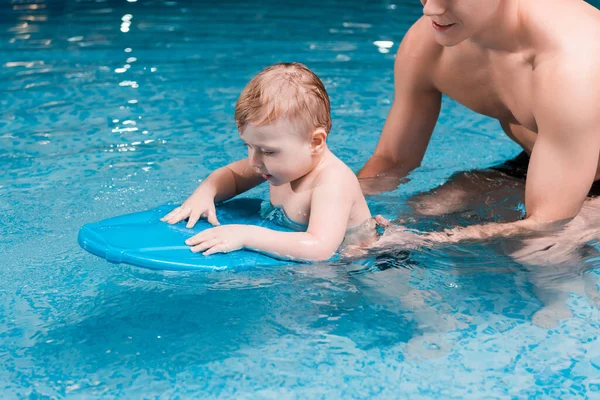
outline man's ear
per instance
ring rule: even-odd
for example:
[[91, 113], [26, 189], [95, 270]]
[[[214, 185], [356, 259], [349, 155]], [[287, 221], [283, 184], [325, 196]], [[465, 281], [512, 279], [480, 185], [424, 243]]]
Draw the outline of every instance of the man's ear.
[[326, 144], [327, 132], [322, 128], [317, 128], [312, 132], [311, 137], [311, 149], [314, 155], [321, 154], [326, 148]]

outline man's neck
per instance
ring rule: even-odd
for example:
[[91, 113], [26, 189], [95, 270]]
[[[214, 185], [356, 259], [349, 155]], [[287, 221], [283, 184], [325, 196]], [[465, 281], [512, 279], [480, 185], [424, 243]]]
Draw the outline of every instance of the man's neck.
[[523, 22], [523, 4], [528, 0], [503, 0], [499, 5], [495, 15], [491, 19], [489, 24], [479, 32], [467, 40], [484, 50], [504, 52], [518, 52], [523, 46], [522, 40]]

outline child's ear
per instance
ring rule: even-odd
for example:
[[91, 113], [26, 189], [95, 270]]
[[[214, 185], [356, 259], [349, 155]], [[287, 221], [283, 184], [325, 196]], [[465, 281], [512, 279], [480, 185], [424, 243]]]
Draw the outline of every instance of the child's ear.
[[314, 154], [321, 154], [326, 148], [326, 144], [327, 132], [321, 128], [317, 128], [312, 132], [311, 141], [311, 148]]

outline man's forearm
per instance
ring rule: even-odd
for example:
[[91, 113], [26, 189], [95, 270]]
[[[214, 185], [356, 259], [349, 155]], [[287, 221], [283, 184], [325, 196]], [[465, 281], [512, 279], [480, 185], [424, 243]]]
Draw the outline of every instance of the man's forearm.
[[373, 155], [357, 174], [362, 190], [365, 195], [371, 195], [383, 192], [395, 190], [401, 183], [405, 182], [405, 177], [414, 167], [407, 164], [402, 164], [381, 156]]
[[407, 163], [403, 163], [398, 161], [395, 161], [387, 157], [377, 155], [373, 155], [365, 164], [357, 174], [359, 179], [372, 178], [384, 176], [389, 177], [394, 177], [399, 179], [405, 177], [410, 171], [419, 165], [412, 166]]
[[547, 232], [555, 230], [561, 223], [555, 223], [551, 224], [545, 223], [541, 223], [531, 219], [507, 223], [493, 223], [460, 227], [449, 229], [439, 232], [432, 232], [424, 234], [422, 238], [435, 243], [457, 243], [462, 241], [475, 240], [486, 240], [504, 237], [513, 237], [520, 236], [542, 232]]

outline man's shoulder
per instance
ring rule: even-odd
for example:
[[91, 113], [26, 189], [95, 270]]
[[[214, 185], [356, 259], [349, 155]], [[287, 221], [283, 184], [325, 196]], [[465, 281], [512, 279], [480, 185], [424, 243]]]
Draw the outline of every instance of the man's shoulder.
[[413, 24], [404, 37], [398, 49], [396, 55], [394, 71], [395, 77], [397, 83], [401, 82], [408, 83], [412, 86], [419, 86], [429, 89], [433, 84], [435, 74], [445, 49], [435, 39], [429, 18], [422, 17]]
[[444, 47], [438, 43], [435, 39], [429, 18], [423, 16], [412, 25], [403, 38], [397, 52], [397, 58], [408, 58], [415, 62], [430, 62], [440, 56], [444, 52]]
[[[600, 11], [596, 8], [583, 1], [556, 0], [551, 7], [545, 6], [544, 0], [530, 0], [523, 3], [525, 8], [522, 13], [524, 24], [534, 57], [533, 66], [534, 92], [543, 97], [550, 93], [564, 91], [565, 87], [571, 88], [568, 94], [577, 98], [582, 99], [589, 96], [589, 91], [598, 92], [600, 88], [600, 73], [598, 67], [600, 63]], [[560, 98], [566, 98], [565, 93]], [[552, 24], [547, 23], [554, 20]]]
[[583, 1], [555, 0], [551, 7], [547, 5], [546, 0], [530, 0], [525, 3], [524, 18], [530, 40], [534, 47], [534, 51], [543, 61], [550, 60], [560, 61], [564, 58], [574, 58], [580, 61], [588, 60], [595, 63], [600, 54], [600, 10]]

